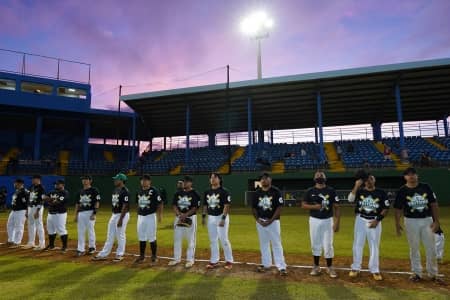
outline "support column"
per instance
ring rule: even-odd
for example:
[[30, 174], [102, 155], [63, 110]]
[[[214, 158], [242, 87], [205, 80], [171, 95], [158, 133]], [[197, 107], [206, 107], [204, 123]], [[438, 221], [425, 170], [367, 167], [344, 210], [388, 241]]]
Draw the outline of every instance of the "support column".
[[41, 141], [42, 127], [43, 119], [41, 115], [38, 115], [36, 119], [35, 137], [34, 144], [34, 152], [33, 159], [36, 160], [40, 160], [40, 145]]
[[137, 116], [133, 115], [132, 120], [132, 132], [131, 136], [132, 140], [132, 146], [131, 151], [132, 149], [131, 156], [131, 163], [134, 164], [136, 157], [136, 117]]
[[208, 132], [208, 144], [209, 148], [214, 148], [216, 143], [215, 141], [216, 135], [214, 132], [210, 132], [209, 134]]
[[166, 148], [167, 143], [166, 138], [165, 136], [163, 139], [163, 150], [166, 151], [166, 150], [167, 146]]
[[187, 104], [186, 109], [186, 139], [185, 158], [185, 163], [188, 163], [190, 160], [190, 119], [191, 109], [189, 104]]
[[274, 142], [273, 133], [273, 129], [271, 129], [270, 132], [270, 143], [273, 144]]
[[317, 92], [317, 117], [318, 121], [319, 137], [318, 135], [319, 141], [319, 154], [320, 162], [324, 162], [325, 160], [325, 154], [323, 140], [323, 133], [322, 114], [322, 99], [320, 93], [321, 92]]
[[317, 124], [314, 128], [315, 142], [315, 144], [318, 144], [318, 131]]
[[399, 140], [400, 150], [403, 150], [405, 145], [404, 140], [403, 119], [402, 106], [399, 83], [398, 85], [398, 82], [395, 86], [395, 87], [396, 107], [399, 130], [400, 142]]
[[382, 140], [381, 122], [377, 121], [371, 124], [372, 128], [373, 136], [374, 141], [378, 142]]
[[89, 156], [89, 146], [90, 128], [90, 122], [87, 118], [84, 122], [84, 131], [83, 150], [83, 160], [86, 164], [88, 162]]
[[252, 101], [250, 97], [249, 97], [247, 101], [247, 105], [248, 129], [248, 150], [247, 148], [248, 154], [248, 163], [249, 167], [253, 166], [252, 147], [253, 141], [252, 122]]
[[444, 131], [444, 136], [447, 137], [449, 136], [448, 119], [447, 121], [448, 117], [449, 116], [445, 116], [443, 119]]
[[258, 130], [258, 143], [262, 145], [263, 143], [264, 145], [264, 130], [260, 128]]

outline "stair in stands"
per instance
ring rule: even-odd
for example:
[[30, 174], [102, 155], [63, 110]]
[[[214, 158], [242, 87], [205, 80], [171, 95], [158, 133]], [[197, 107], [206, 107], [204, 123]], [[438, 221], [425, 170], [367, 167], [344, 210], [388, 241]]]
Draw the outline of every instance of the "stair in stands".
[[284, 161], [276, 161], [278, 162], [273, 162], [272, 165], [271, 173], [276, 174], [281, 174], [285, 172], [285, 166]]
[[59, 152], [59, 156], [60, 170], [56, 170], [59, 171], [59, 174], [64, 176], [68, 174], [68, 168], [70, 156], [70, 151], [66, 150], [62, 150]]
[[110, 162], [114, 162], [115, 158], [114, 160], [114, 154], [110, 151], [104, 151], [103, 154], [106, 161]]
[[7, 166], [11, 158], [17, 158], [17, 157], [19, 153], [19, 149], [15, 147], [11, 147], [5, 154], [0, 162], [0, 175], [2, 175], [6, 173]]
[[181, 173], [182, 167], [184, 165], [177, 165], [176, 167], [171, 170], [170, 170], [169, 174], [172, 175], [179, 175]]
[[448, 150], [447, 147], [437, 141], [432, 138], [425, 138], [425, 140], [434, 146], [438, 149], [442, 151], [446, 151]]
[[339, 157], [335, 146], [333, 142], [326, 142], [328, 143], [324, 143], [325, 152], [328, 159], [329, 169], [330, 171], [335, 172], [343, 172], [345, 171], [345, 167], [343, 162]]
[[[243, 155], [245, 151], [245, 148], [243, 147], [238, 147], [232, 155], [230, 161], [231, 159], [231, 163], [232, 163]], [[225, 174], [229, 173], [229, 164], [230, 163], [226, 162], [219, 168], [217, 172], [221, 174]]]
[[[412, 166], [408, 163], [402, 163], [399, 156], [396, 154], [392, 152], [391, 153], [391, 158], [394, 163], [397, 170], [404, 170], [409, 167]], [[373, 141], [373, 143], [376, 149], [383, 154], [384, 154], [384, 147], [383, 143], [379, 142]]]
[[154, 160], [154, 162], [160, 161], [163, 157], [167, 155], [167, 152], [162, 152], [161, 154], [157, 156]]

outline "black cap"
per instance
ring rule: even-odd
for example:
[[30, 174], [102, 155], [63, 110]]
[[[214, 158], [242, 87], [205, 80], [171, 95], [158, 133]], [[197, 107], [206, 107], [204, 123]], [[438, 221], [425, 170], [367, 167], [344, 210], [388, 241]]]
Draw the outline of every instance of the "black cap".
[[151, 180], [151, 176], [148, 174], [143, 174], [140, 179], [141, 180]]
[[412, 174], [410, 173], [414, 174], [418, 174], [417, 173], [416, 169], [412, 167], [408, 167], [408, 168], [404, 170], [403, 175]]
[[267, 172], [263, 172], [263, 173], [259, 175], [258, 180], [260, 180], [264, 177], [271, 178], [271, 175]]
[[17, 183], [24, 183], [24, 179], [22, 178], [16, 178], [14, 182]]
[[62, 179], [58, 179], [53, 183], [56, 184], [65, 184], [65, 181]]
[[41, 179], [41, 175], [37, 174], [36, 174], [32, 176], [32, 179]]
[[193, 182], [193, 178], [191, 176], [187, 175], [185, 176], [184, 176], [183, 180], [184, 182], [188, 181], [189, 182]]
[[82, 179], [87, 179], [92, 181], [92, 176], [90, 175], [84, 175], [79, 178], [81, 179], [84, 180]]

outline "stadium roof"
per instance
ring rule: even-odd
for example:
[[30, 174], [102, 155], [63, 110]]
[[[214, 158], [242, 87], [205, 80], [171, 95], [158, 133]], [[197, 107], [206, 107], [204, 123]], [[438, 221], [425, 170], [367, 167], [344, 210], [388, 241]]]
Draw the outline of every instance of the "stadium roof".
[[[379, 122], [397, 122], [396, 103], [394, 89], [396, 82], [400, 87], [404, 121], [434, 120], [441, 119], [450, 113], [450, 59], [431, 60], [385, 65], [261, 79], [230, 83], [229, 93], [230, 117], [230, 128], [232, 132], [247, 131], [247, 99], [251, 97], [253, 108], [253, 128], [272, 129], [289, 129], [314, 127], [317, 122], [316, 94], [319, 90], [322, 97], [323, 127]], [[191, 104], [191, 134], [204, 134], [210, 132], [227, 132], [226, 111], [226, 83], [202, 86], [137, 94], [125, 95], [121, 99], [143, 118], [153, 137], [185, 135], [186, 105]]]

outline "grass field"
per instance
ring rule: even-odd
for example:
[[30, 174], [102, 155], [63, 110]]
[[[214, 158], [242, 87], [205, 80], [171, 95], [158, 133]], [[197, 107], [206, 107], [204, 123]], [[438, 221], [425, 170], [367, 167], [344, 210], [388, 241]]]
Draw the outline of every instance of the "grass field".
[[[93, 264], [86, 259], [82, 261], [66, 257], [48, 255], [38, 259], [24, 250], [13, 252], [3, 248], [0, 254], [0, 286], [2, 299], [21, 299], [27, 297], [39, 299], [123, 299], [136, 298], [233, 299], [237, 298], [264, 299], [391, 299], [449, 299], [449, 288], [433, 286], [430, 282], [410, 288], [406, 275], [390, 275], [384, 283], [375, 283], [367, 277], [359, 282], [351, 282], [346, 276], [346, 272], [341, 271], [339, 281], [332, 281], [324, 277], [310, 279], [307, 270], [292, 270], [287, 279], [281, 280], [278, 276], [269, 274], [261, 277], [253, 274], [248, 268], [236, 267], [231, 275], [223, 272], [205, 273], [202, 267], [195, 271], [186, 271], [181, 268], [170, 270], [163, 266], [155, 268], [135, 268], [129, 263], [115, 265], [111, 263]], [[310, 264], [310, 248], [307, 218], [306, 213], [297, 208], [285, 208], [282, 217], [282, 238], [288, 264]], [[231, 217], [230, 238], [237, 260], [244, 260], [249, 257], [254, 263], [259, 261], [257, 236], [254, 221], [248, 208], [233, 208]], [[381, 246], [381, 270], [392, 269], [409, 272], [408, 249], [405, 235], [399, 238], [395, 235], [393, 212], [383, 222], [383, 230]], [[335, 236], [335, 251], [337, 259], [336, 266], [347, 267], [351, 259], [354, 215], [351, 208], [344, 208], [342, 213], [341, 230]], [[170, 256], [173, 243], [173, 217], [170, 209], [166, 209], [163, 220], [158, 229], [158, 245]], [[98, 249], [102, 246], [106, 233], [106, 227], [110, 212], [105, 208], [99, 212], [96, 226]], [[199, 226], [197, 238], [198, 257], [207, 259], [209, 247], [206, 228]], [[136, 252], [136, 215], [133, 211], [127, 231], [127, 249], [131, 252]], [[450, 227], [450, 209], [444, 206], [441, 210], [441, 221], [444, 231]], [[73, 222], [73, 212], [69, 212], [68, 225], [69, 235], [74, 246], [77, 225]], [[0, 213], [0, 230], [4, 233], [7, 213]], [[441, 269], [447, 279], [449, 267], [446, 263]], [[450, 253], [449, 243], [446, 244], [446, 254]]]

